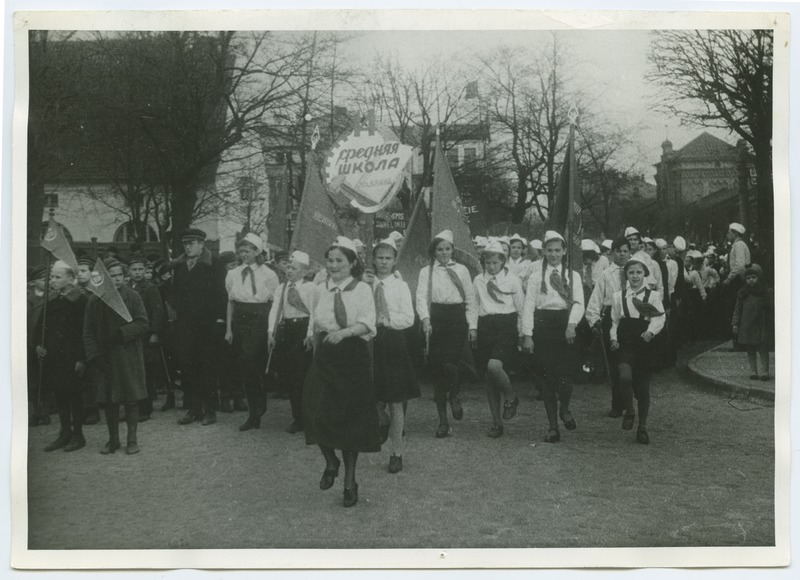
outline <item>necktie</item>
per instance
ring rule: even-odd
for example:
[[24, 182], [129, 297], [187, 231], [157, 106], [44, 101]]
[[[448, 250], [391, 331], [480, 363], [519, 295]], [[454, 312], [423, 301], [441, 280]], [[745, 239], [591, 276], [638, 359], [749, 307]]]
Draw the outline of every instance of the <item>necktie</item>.
[[295, 283], [290, 283], [287, 294], [287, 300], [288, 304], [307, 315], [309, 314], [309, 310], [303, 302], [301, 298], [300, 294], [295, 285]]
[[591, 288], [594, 286], [593, 279], [593, 264], [589, 264], [584, 266], [584, 286]]
[[558, 293], [567, 304], [569, 304], [572, 302], [571, 297], [567, 294], [567, 290], [565, 287], [564, 282], [562, 277], [557, 269], [552, 269], [550, 279], [550, 284], [553, 289]]
[[332, 290], [334, 293], [334, 314], [337, 325], [342, 329], [347, 328], [347, 315], [345, 306], [342, 297], [340, 288], [337, 287]]
[[463, 302], [466, 302], [466, 295], [463, 283], [456, 272], [451, 267], [447, 266], [443, 266], [453, 284], [455, 285], [460, 295]]
[[250, 266], [245, 266], [242, 271], [242, 283], [244, 284], [246, 280], [248, 275], [250, 276], [251, 284], [252, 295], [255, 296], [256, 294], [256, 285], [254, 273]]
[[657, 308], [648, 302], [643, 301], [639, 297], [639, 293], [634, 293], [632, 296], [632, 303], [641, 316], [651, 318], [662, 314]]
[[498, 295], [510, 295], [514, 293], [510, 292], [503, 292], [499, 287], [496, 282], [496, 278], [492, 277], [487, 284], [487, 292], [494, 301], [499, 304], [503, 304], [505, 302]]
[[377, 325], [389, 326], [390, 322], [390, 318], [388, 304], [386, 300], [383, 282], [379, 282], [376, 289], [374, 297], [375, 297], [375, 302], [377, 317]]

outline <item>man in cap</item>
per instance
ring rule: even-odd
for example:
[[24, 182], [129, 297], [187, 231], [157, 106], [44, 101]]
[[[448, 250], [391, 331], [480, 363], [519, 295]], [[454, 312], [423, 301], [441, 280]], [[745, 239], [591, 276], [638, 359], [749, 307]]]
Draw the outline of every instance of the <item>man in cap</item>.
[[93, 269], [94, 269], [95, 261], [87, 256], [82, 256], [77, 259], [78, 270], [76, 273], [76, 286], [85, 292], [89, 292], [88, 287]]
[[728, 240], [731, 244], [730, 250], [728, 256], [728, 275], [722, 284], [733, 285], [737, 292], [744, 285], [744, 279], [743, 277], [745, 268], [751, 261], [751, 256], [749, 248], [744, 240], [745, 228], [740, 224], [735, 222], [730, 224], [727, 236]]
[[179, 423], [184, 425], [201, 420], [203, 426], [216, 423], [217, 398], [215, 392], [215, 383], [219, 340], [224, 331], [226, 303], [225, 272], [213, 258], [211, 252], [205, 245], [206, 233], [198, 228], [190, 228], [181, 235], [184, 252], [175, 262], [173, 273], [173, 286], [176, 315], [175, 338], [183, 389], [191, 392], [192, 406]]
[[143, 340], [143, 347], [146, 375], [147, 397], [139, 402], [139, 421], [144, 421], [150, 419], [153, 409], [153, 403], [157, 396], [157, 383], [165, 382], [163, 361], [161, 351], [161, 337], [165, 323], [165, 310], [163, 301], [157, 287], [150, 281], [145, 278], [146, 267], [147, 261], [141, 256], [132, 256], [129, 261], [128, 267], [131, 279], [131, 288], [139, 294], [144, 304], [149, 322], [148, 335]]
[[74, 451], [83, 448], [86, 443], [82, 430], [84, 415], [84, 403], [82, 393], [83, 382], [82, 378], [86, 368], [82, 337], [84, 316], [87, 300], [87, 295], [74, 285], [75, 271], [60, 259], [52, 267], [49, 285], [53, 292], [48, 299], [46, 317], [40, 315], [34, 328], [34, 337], [37, 342], [36, 353], [42, 366], [42, 379], [48, 391], [54, 392], [60, 425], [60, 430], [57, 438], [44, 449], [49, 452], [60, 449]]
[[40, 387], [39, 372], [39, 361], [35, 351], [37, 344], [34, 329], [41, 314], [46, 295], [48, 273], [46, 267], [40, 266], [29, 270], [27, 281], [27, 301], [28, 371], [29, 420], [29, 426], [45, 425], [50, 424], [50, 417], [47, 411], [47, 405], [43, 402], [44, 397], [39, 392]]
[[[100, 422], [100, 416], [97, 404], [97, 396], [95, 388], [95, 383], [92, 381], [85, 381], [81, 390], [84, 402], [84, 425], [93, 425]], [[88, 296], [92, 293], [88, 288], [95, 263], [96, 262], [87, 256], [82, 256], [77, 258], [78, 271], [76, 273], [75, 286]]]

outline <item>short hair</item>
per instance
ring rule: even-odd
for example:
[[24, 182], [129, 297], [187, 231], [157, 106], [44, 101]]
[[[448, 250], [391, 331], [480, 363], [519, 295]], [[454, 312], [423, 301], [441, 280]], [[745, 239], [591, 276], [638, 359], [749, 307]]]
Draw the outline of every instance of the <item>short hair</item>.
[[363, 273], [363, 267], [358, 258], [357, 254], [348, 248], [337, 246], [330, 246], [325, 253], [326, 260], [332, 250], [339, 250], [344, 255], [351, 267], [351, 271], [350, 275], [356, 279], [360, 279]]
[[372, 252], [373, 260], [375, 257], [376, 253], [379, 248], [386, 248], [391, 249], [394, 253], [395, 258], [399, 257], [398, 256], [398, 252], [396, 248], [387, 243], [383, 242], [379, 242], [373, 247]]
[[453, 247], [455, 249], [454, 243], [442, 238], [436, 237], [429, 243], [428, 249], [428, 255], [431, 261], [435, 260], [435, 256], [436, 250], [439, 244], [443, 242], [450, 243]]
[[612, 251], [616, 251], [620, 250], [623, 246], [627, 246], [630, 250], [630, 244], [626, 237], [620, 236], [613, 241], [611, 247]]

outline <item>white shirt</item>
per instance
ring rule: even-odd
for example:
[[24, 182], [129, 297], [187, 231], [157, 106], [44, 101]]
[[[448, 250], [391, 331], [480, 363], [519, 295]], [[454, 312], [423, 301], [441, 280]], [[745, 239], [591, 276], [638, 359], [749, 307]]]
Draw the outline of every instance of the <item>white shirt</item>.
[[[473, 283], [477, 302], [477, 308], [475, 320], [469, 320], [469, 327], [477, 329], [477, 318], [481, 316], [516, 313], [518, 317], [518, 329], [521, 329], [521, 315], [525, 297], [521, 282], [517, 276], [503, 269], [495, 276], [491, 275], [486, 272], [476, 276]], [[488, 292], [487, 285], [493, 279], [501, 292], [498, 296], [502, 303], [495, 301]]]
[[524, 257], [517, 259], [509, 258], [506, 263], [506, 267], [508, 271], [516, 276], [521, 280], [525, 278], [529, 275], [532, 262]]
[[[466, 310], [466, 316], [468, 321], [474, 316], [477, 308], [473, 286], [467, 267], [452, 261], [445, 268], [437, 260], [433, 266], [433, 275], [430, 301], [428, 294], [429, 278], [431, 267], [427, 265], [420, 270], [416, 294], [416, 307], [420, 320], [430, 319], [429, 303], [448, 304], [457, 304], [465, 302]], [[461, 295], [446, 271], [448, 267], [455, 271], [462, 283], [464, 289], [466, 300], [462, 300]]]
[[[388, 309], [389, 315], [389, 325], [386, 327], [395, 330], [402, 330], [411, 327], [414, 322], [414, 311], [412, 301], [411, 293], [407, 283], [400, 278], [399, 275], [393, 274], [381, 280], [376, 275], [373, 285], [373, 296], [377, 291], [379, 286], [382, 286]], [[377, 315], [377, 305], [376, 307], [376, 317]]]
[[690, 288], [693, 287], [698, 290], [700, 294], [702, 299], [705, 300], [706, 296], [705, 288], [700, 275], [698, 271], [693, 269], [691, 270], [684, 270], [686, 282]]
[[[359, 281], [353, 290], [341, 293], [347, 314], [347, 327], [352, 326], [358, 323], [362, 323], [369, 329], [369, 333], [359, 337], [368, 341], [376, 335], [376, 318], [374, 300], [370, 286]], [[352, 281], [353, 277], [348, 277], [339, 284], [335, 284], [330, 280], [315, 287], [312, 314], [312, 324], [310, 324], [309, 333], [313, 332], [332, 332], [342, 329], [335, 320], [334, 305], [334, 288], [343, 289]]]
[[523, 319], [521, 325], [521, 332], [523, 336], [532, 336], [534, 323], [534, 313], [535, 309], [548, 310], [564, 310], [570, 308], [569, 323], [577, 325], [585, 313], [583, 291], [580, 273], [572, 271], [572, 306], [568, 305], [560, 295], [550, 285], [551, 272], [555, 269], [564, 277], [561, 264], [555, 268], [547, 264], [544, 274], [546, 292], [541, 294], [542, 271], [541, 266], [533, 270], [528, 280], [523, 310]]
[[605, 269], [596, 283], [586, 308], [585, 316], [590, 326], [594, 326], [602, 317], [602, 312], [605, 307], [611, 307], [613, 304], [613, 296], [615, 292], [620, 292], [622, 287], [621, 274], [621, 268], [613, 262], [609, 267]]
[[[248, 303], [265, 303], [272, 299], [275, 290], [279, 283], [277, 275], [268, 266], [254, 263], [250, 266], [253, 274], [247, 274], [245, 280], [242, 279], [242, 273], [246, 265], [241, 265], [227, 272], [225, 283], [229, 301]], [[252, 293], [251, 276], [255, 277], [256, 289], [256, 295]]]
[[676, 283], [678, 275], [678, 263], [673, 259], [669, 258], [665, 260], [667, 266], [668, 274], [668, 284], [669, 294], [671, 297], [674, 293]]
[[746, 243], [742, 239], [737, 239], [732, 245], [729, 254], [729, 265], [730, 271], [728, 278], [733, 279], [733, 277], [743, 275], [746, 265], [750, 262], [751, 258], [750, 251]]
[[[647, 330], [654, 335], [658, 334], [663, 328], [665, 323], [665, 317], [663, 314], [662, 296], [656, 291], [651, 290], [648, 302], [658, 310], [663, 315], [649, 318], [649, 324]], [[616, 341], [619, 322], [623, 318], [624, 314], [622, 306], [622, 291], [614, 292], [612, 311], [612, 325], [610, 331], [610, 339]], [[627, 290], [626, 301], [628, 306], [628, 310], [631, 318], [641, 318], [648, 319], [647, 316], [642, 317], [636, 308], [633, 303], [633, 298], [637, 297], [642, 301], [646, 288], [644, 285], [635, 292], [630, 288], [629, 282], [626, 286]]]
[[[273, 295], [273, 305], [270, 311], [268, 323], [268, 328], [270, 333], [274, 332], [277, 321], [278, 310], [281, 309], [281, 320], [285, 319], [309, 317], [313, 307], [313, 298], [316, 286], [315, 284], [303, 280], [293, 283], [287, 280], [287, 282], [279, 284]], [[284, 286], [294, 284], [300, 296], [301, 300], [308, 310], [309, 315], [296, 308], [288, 302], [288, 287], [284, 294]], [[283, 307], [280, 306], [281, 295], [283, 298]]]
[[631, 258], [641, 261], [647, 266], [649, 273], [643, 284], [663, 295], [664, 286], [663, 285], [661, 271], [659, 265], [643, 250], [638, 250]]

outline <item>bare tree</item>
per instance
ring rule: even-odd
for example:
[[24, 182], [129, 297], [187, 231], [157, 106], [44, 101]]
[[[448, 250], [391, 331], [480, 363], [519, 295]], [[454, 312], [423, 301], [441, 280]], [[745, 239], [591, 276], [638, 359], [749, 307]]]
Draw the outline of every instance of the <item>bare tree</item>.
[[737, 134], [749, 144], [754, 153], [754, 163], [757, 174], [759, 240], [766, 256], [772, 255], [773, 245], [773, 190], [771, 149], [772, 129], [772, 92], [773, 34], [771, 30], [666, 30], [654, 32], [649, 58], [653, 69], [647, 78], [663, 89], [657, 106], [680, 118], [682, 122], [700, 126], [724, 128]]

